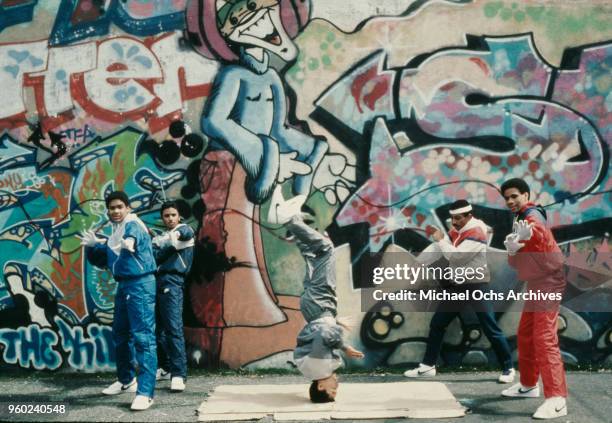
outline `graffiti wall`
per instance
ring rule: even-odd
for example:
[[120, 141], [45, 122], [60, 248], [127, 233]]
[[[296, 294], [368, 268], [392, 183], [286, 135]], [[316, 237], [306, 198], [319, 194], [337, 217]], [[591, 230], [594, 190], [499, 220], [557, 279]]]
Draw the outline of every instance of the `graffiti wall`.
[[[165, 199], [177, 199], [183, 219], [197, 231], [196, 260], [187, 281], [184, 320], [190, 366], [268, 368], [289, 367], [297, 333], [305, 325], [298, 304], [307, 267], [284, 227], [268, 220], [271, 194], [279, 185], [286, 198], [305, 194], [313, 228], [329, 233], [336, 246], [337, 313], [351, 326], [350, 341], [365, 351], [365, 360], [346, 362], [351, 367], [405, 366], [421, 361], [432, 313], [361, 309], [361, 289], [372, 285], [358, 271], [367, 256], [389, 252], [420, 253], [430, 242], [425, 229], [432, 225], [447, 228], [448, 205], [461, 197], [473, 202], [476, 215], [495, 230], [490, 249], [501, 252], [513, 219], [497, 189], [506, 178], [522, 177], [530, 184], [536, 202], [545, 206], [551, 227], [565, 254], [580, 252], [585, 259], [566, 274], [570, 288], [582, 292], [595, 267], [603, 289], [589, 294], [598, 302], [612, 301], [609, 241], [612, 224], [612, 6], [604, 0], [566, 2], [481, 0], [216, 0], [0, 0], [0, 355], [1, 366], [43, 369], [110, 370], [116, 365], [111, 330], [116, 282], [109, 271], [89, 264], [76, 234], [88, 229], [111, 234], [103, 197], [117, 188], [128, 192], [132, 208], [154, 233], [163, 230], [158, 209]], [[612, 312], [583, 312], [563, 304], [558, 327], [565, 362], [612, 365]], [[443, 364], [496, 365], [491, 346], [470, 317], [461, 315], [447, 330], [442, 356]], [[502, 290], [518, 282], [505, 260], [494, 260], [492, 288]], [[498, 320], [514, 348], [519, 312], [499, 313]]]

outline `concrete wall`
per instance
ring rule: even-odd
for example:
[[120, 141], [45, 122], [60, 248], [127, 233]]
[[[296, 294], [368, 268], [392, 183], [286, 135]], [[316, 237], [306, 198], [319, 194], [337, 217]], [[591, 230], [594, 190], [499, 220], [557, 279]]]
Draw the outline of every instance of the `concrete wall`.
[[[130, 195], [133, 209], [153, 230], [160, 230], [159, 205], [164, 198], [177, 198], [188, 223], [198, 230], [197, 264], [186, 289], [185, 318], [188, 358], [193, 367], [285, 367], [303, 322], [298, 306], [305, 266], [296, 248], [283, 239], [286, 230], [267, 221], [270, 192], [281, 183], [285, 193], [309, 194], [307, 205], [315, 215], [314, 227], [327, 229], [336, 245], [339, 314], [352, 322], [351, 341], [366, 352], [366, 360], [347, 364], [364, 367], [403, 365], [421, 360], [431, 313], [365, 312], [360, 307], [360, 288], [371, 284], [359, 276], [360, 264], [371, 253], [424, 249], [426, 227], [444, 222], [447, 204], [464, 197], [478, 205], [479, 216], [497, 231], [492, 246], [501, 249], [512, 219], [495, 187], [508, 177], [523, 177], [530, 183], [538, 202], [546, 206], [551, 225], [565, 252], [588, 252], [589, 265], [610, 266], [608, 235], [611, 228], [610, 144], [612, 140], [612, 7], [608, 1], [333, 0], [154, 1], [136, 0], [0, 0], [0, 361], [10, 366], [52, 370], [65, 367], [94, 372], [115, 367], [110, 326], [116, 285], [109, 272], [87, 263], [75, 233], [91, 227], [108, 234], [103, 198], [110, 190], [123, 189]], [[586, 313], [562, 307], [559, 332], [565, 361], [572, 363], [610, 363], [612, 359], [612, 312]], [[468, 320], [458, 319], [449, 329], [442, 357], [445, 363], [495, 363], [490, 346]], [[503, 259], [491, 263], [497, 276], [492, 287], [503, 292], [518, 283]], [[514, 347], [518, 313], [503, 313], [499, 320]], [[238, 57], [245, 52], [269, 57], [268, 68], [250, 68]], [[260, 17], [233, 31], [232, 17], [251, 8]], [[578, 289], [588, 274], [568, 273], [569, 286]], [[608, 291], [594, 300], [609, 304]], [[226, 24], [219, 29], [217, 22], [226, 15]]]

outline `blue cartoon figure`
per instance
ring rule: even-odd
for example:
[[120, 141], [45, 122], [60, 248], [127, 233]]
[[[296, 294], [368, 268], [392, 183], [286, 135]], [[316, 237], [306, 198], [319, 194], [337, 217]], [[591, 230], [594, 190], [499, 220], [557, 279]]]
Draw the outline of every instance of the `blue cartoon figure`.
[[[232, 267], [215, 273], [211, 282], [191, 285], [190, 296], [193, 313], [202, 326], [212, 331], [239, 326], [258, 327], [275, 325], [289, 320], [272, 289], [265, 264], [260, 229], [259, 205], [269, 198], [277, 184], [292, 179], [292, 190], [295, 195], [308, 195], [311, 190], [314, 173], [328, 150], [327, 142], [321, 137], [316, 137], [289, 125], [287, 121], [288, 109], [286, 92], [279, 73], [270, 65], [271, 53], [289, 63], [297, 57], [298, 49], [292, 40], [308, 20], [310, 1], [278, 0], [234, 0], [224, 1], [205, 0], [190, 2], [187, 12], [187, 36], [199, 54], [225, 62], [216, 77], [202, 114], [202, 130], [210, 139], [209, 148], [201, 163], [200, 174], [202, 197], [206, 207], [199, 238], [214, 246], [214, 253], [248, 265]], [[209, 345], [209, 352], [221, 351], [219, 359], [232, 366], [223, 356], [222, 339], [227, 336], [214, 333], [208, 338], [218, 340], [217, 345]], [[286, 347], [277, 345], [278, 351], [294, 348], [289, 343]], [[292, 344], [291, 337], [281, 336]]]

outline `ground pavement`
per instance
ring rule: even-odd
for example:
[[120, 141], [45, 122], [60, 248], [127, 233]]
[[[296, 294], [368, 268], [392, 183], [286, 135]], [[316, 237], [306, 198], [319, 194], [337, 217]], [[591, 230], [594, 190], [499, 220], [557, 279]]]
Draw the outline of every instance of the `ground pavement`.
[[[303, 383], [306, 391], [309, 383], [297, 374], [243, 374], [234, 372], [206, 373], [194, 371], [187, 381], [187, 390], [182, 393], [170, 393], [168, 380], [158, 383], [154, 405], [148, 410], [141, 412], [131, 412], [129, 407], [134, 394], [125, 394], [110, 397], [102, 395], [100, 391], [116, 379], [112, 373], [97, 374], [33, 372], [16, 371], [3, 369], [0, 373], [0, 421], [67, 421], [90, 422], [98, 421], [121, 422], [196, 422], [197, 418], [195, 411], [206, 397], [207, 392], [216, 386], [228, 384], [288, 384]], [[428, 380], [443, 382], [463, 405], [471, 409], [471, 413], [458, 421], [462, 423], [485, 422], [520, 422], [531, 421], [531, 415], [543, 399], [516, 399], [499, 397], [499, 393], [507, 386], [496, 383], [497, 372], [449, 372]], [[600, 370], [591, 372], [577, 371], [568, 372], [568, 382], [570, 397], [568, 401], [569, 416], [554, 421], [583, 423], [596, 422], [612, 423], [612, 370]], [[6, 411], [9, 404], [25, 403], [33, 404], [65, 404], [66, 414], [8, 415]], [[351, 374], [340, 375], [341, 382], [376, 383], [406, 381], [400, 372], [387, 373]], [[269, 416], [259, 422], [272, 422]], [[432, 421], [420, 419], [415, 421], [424, 423]], [[403, 421], [394, 419], [385, 422], [396, 422]]]

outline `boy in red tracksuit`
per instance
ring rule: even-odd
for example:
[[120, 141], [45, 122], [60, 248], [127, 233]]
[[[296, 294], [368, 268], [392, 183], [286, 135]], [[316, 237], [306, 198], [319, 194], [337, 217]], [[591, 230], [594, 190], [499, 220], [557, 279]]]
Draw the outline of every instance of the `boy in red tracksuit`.
[[[533, 417], [539, 419], [551, 419], [567, 415], [567, 390], [564, 367], [561, 357], [557, 332], [557, 325], [560, 301], [542, 301], [535, 300], [526, 302], [521, 317], [517, 335], [520, 382], [502, 392], [502, 396], [517, 397], [539, 397], [538, 379], [541, 375], [546, 400], [536, 411]], [[518, 178], [507, 180], [502, 186], [500, 190], [508, 206], [516, 215], [512, 233], [507, 236], [504, 244], [508, 251], [510, 265], [516, 269], [519, 280], [526, 282], [530, 293], [542, 293], [548, 296], [562, 294], [565, 287], [562, 254], [550, 230], [546, 225], [546, 214], [542, 208], [529, 201], [530, 189], [525, 181]]]

